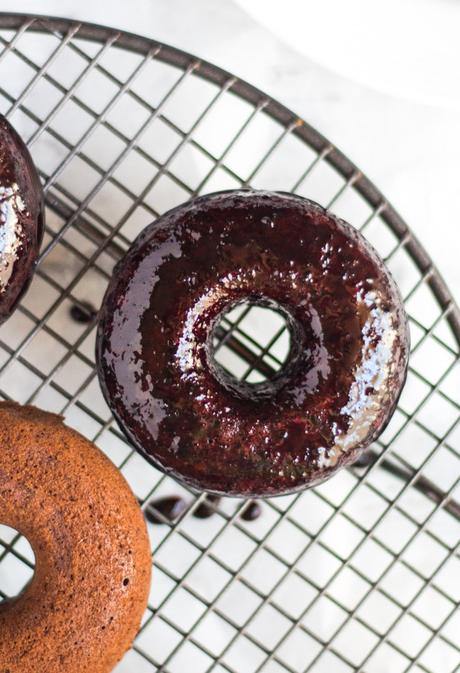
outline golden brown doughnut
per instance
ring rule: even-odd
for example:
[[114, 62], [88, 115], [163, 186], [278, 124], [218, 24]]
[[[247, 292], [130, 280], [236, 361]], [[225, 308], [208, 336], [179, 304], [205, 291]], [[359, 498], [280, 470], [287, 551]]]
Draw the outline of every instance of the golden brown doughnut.
[[147, 603], [151, 569], [150, 550], [144, 520], [136, 500], [123, 477], [102, 452], [80, 434], [64, 425], [62, 418], [30, 406], [23, 406], [10, 402], [0, 402], [0, 522], [15, 528], [28, 539], [35, 553], [36, 565], [34, 577], [22, 596], [0, 603], [0, 673], [108, 673], [131, 645]]

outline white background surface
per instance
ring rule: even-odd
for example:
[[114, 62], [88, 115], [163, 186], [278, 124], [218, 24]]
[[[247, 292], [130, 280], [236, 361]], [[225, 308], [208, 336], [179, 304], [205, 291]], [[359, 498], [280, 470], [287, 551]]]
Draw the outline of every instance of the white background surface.
[[[458, 155], [460, 148], [460, 116], [455, 109], [412, 102], [385, 94], [326, 69], [293, 49], [255, 21], [231, 0], [100, 0], [96, 2], [69, 0], [0, 0], [0, 10], [42, 13], [88, 20], [144, 34], [163, 42], [167, 42], [210, 60], [244, 78], [275, 97], [302, 116], [340, 148], [371, 178], [400, 212], [426, 247], [459, 301], [460, 297], [459, 230], [460, 214]], [[305, 40], [311, 30], [317, 31], [312, 3], [308, 0], [304, 4], [304, 15], [292, 17], [294, 22], [305, 21]], [[356, 18], [351, 14], [339, 17], [343, 31], [350, 30]], [[359, 42], [351, 40], [348, 48], [366, 56]], [[323, 31], [331, 50], [342, 48], [328, 38], [328, 31]], [[375, 33], [379, 35], [379, 14], [376, 7]], [[391, 2], [388, 11], [395, 11], [394, 22], [399, 18]], [[382, 64], [386, 62], [387, 54], [381, 51]], [[387, 48], [391, 51], [391, 35]]]
[[258, 21], [314, 61], [366, 85], [404, 99], [460, 109], [460, 85], [457, 74], [460, 57], [460, 43], [458, 39], [460, 20], [460, 4], [455, 0], [386, 0], [384, 4], [378, 0], [323, 0], [319, 3], [308, 0], [285, 0], [281, 3], [262, 0], [234, 0]]
[[[255, 84], [295, 110], [345, 151], [394, 203], [429, 250], [459, 299], [460, 284], [457, 180], [457, 151], [460, 145], [460, 121], [456, 112], [400, 100], [327, 70], [273, 36], [229, 0], [97, 0], [91, 2], [0, 0], [0, 9], [46, 13], [84, 19], [139, 32], [190, 51], [220, 65]], [[343, 516], [337, 516], [322, 530], [324, 512], [332, 510], [310, 490], [304, 494], [292, 514], [315, 537], [321, 529], [321, 540], [311, 547], [316, 552], [325, 543], [347, 558], [360, 535]], [[178, 566], [193, 563], [194, 549], [184, 546], [181, 534], [175, 532], [163, 546], [168, 527], [151, 527], [156, 566], [151, 605], [158, 607], [171, 589], [171, 582], [161, 568], [180, 574]], [[16, 361], [0, 376], [0, 387], [23, 403], [28, 399], [41, 406], [59, 411], [60, 397], [49, 385], [38, 393], [39, 378]], [[458, 412], [433, 393], [417, 418], [439, 436], [446, 433]], [[367, 527], [381, 515], [387, 502], [374, 497], [365, 484], [344, 511]], [[390, 509], [376, 533], [396, 553], [417, 527]], [[160, 476], [137, 455], [132, 456], [122, 469], [137, 496], [144, 499]], [[444, 489], [455, 482], [459, 463], [443, 446], [437, 448], [433, 461], [422, 472]], [[248, 544], [232, 524], [212, 551], [235, 569], [243, 563]], [[41, 329], [26, 351], [27, 360], [40, 371], [63, 356], [53, 340]], [[408, 562], [426, 574], [439, 563], [438, 548], [421, 532], [407, 552]], [[187, 631], [193, 604], [178, 586], [161, 610]], [[164, 621], [157, 615], [139, 638], [138, 645], [156, 659], [169, 644], [161, 629]], [[270, 542], [289, 562], [296, 556], [299, 544], [297, 528], [279, 523]], [[405, 432], [394, 449], [416, 467], [427, 449], [425, 435]], [[345, 470], [320, 488], [321, 496], [336, 507], [352, 486], [351, 474]], [[75, 381], [92, 373], [77, 357], [56, 371], [56, 378], [70, 395]], [[222, 522], [218, 517], [204, 523], [187, 516], [183, 529], [203, 546]], [[359, 600], [356, 583], [345, 566], [332, 588], [346, 607]], [[65, 413], [67, 422], [93, 439], [100, 427], [71, 402]], [[419, 350], [412, 362], [435, 384], [444, 370], [436, 359]], [[400, 503], [417, 522], [427, 516], [426, 502], [410, 488]], [[96, 440], [117, 465], [125, 460], [128, 449], [106, 432]], [[359, 656], [353, 648], [367, 647], [361, 631], [347, 632], [336, 640], [344, 656]], [[110, 417], [101, 400], [98, 385], [90, 378], [81, 398], [104, 419]], [[65, 265], [49, 256], [46, 271], [67, 285], [75, 274], [66, 249]], [[70, 319], [63, 301], [50, 324], [63, 336], [84, 328]], [[305, 667], [305, 652], [313, 656], [311, 644], [294, 646], [288, 640], [279, 650], [285, 659], [298, 661], [299, 671]], [[19, 310], [2, 329], [2, 339], [16, 349], [23, 317]], [[46, 298], [37, 275], [24, 304], [39, 316]], [[306, 554], [298, 565], [310, 577], [328, 571], [323, 557]], [[457, 600], [458, 573], [455, 558], [446, 576], [442, 570], [435, 579]], [[412, 376], [400, 405], [410, 413], [416, 401], [424, 398], [427, 386], [416, 388]], [[262, 549], [254, 564], [247, 571], [251, 581], [269, 582], [277, 571], [261, 565]], [[247, 524], [255, 535], [263, 536], [276, 517], [270, 504], [264, 503], [264, 515], [255, 523]], [[440, 515], [427, 524], [442, 539], [450, 540], [458, 530]], [[436, 649], [424, 663], [432, 671], [453, 671], [448, 652], [443, 659]], [[396, 497], [395, 482], [383, 471], [376, 472], [374, 486], [390, 498]], [[283, 604], [304, 610], [308, 596], [289, 585]], [[436, 624], [440, 608], [430, 593], [416, 608]], [[307, 617], [319, 631], [331, 626], [325, 605]], [[121, 673], [141, 673], [140, 657], [131, 652], [117, 670]], [[249, 602], [236, 593], [226, 602], [226, 614], [233, 618]], [[203, 591], [215, 581], [205, 565], [187, 583], [196, 582]], [[8, 555], [0, 568], [0, 586], [9, 590], [8, 580], [18, 577], [8, 564], [12, 556]], [[223, 627], [205, 627], [204, 643], [220, 643], [226, 634]], [[251, 661], [243, 648], [232, 659], [233, 670], [249, 670]], [[387, 653], [370, 672], [393, 673], [398, 670]], [[378, 601], [362, 609], [364, 615], [389, 619]], [[397, 412], [384, 440], [390, 442], [402, 423], [403, 415]], [[155, 495], [177, 493], [180, 487], [166, 479]], [[416, 636], [400, 627], [399, 636], [403, 646], [412, 647]], [[411, 588], [407, 582], [402, 586], [394, 579], [388, 583], [398, 598]], [[459, 379], [452, 376], [447, 391], [458, 403]], [[374, 572], [382, 560], [374, 550], [371, 563], [363, 563]], [[230, 516], [235, 504], [226, 499], [220, 507]], [[91, 275], [92, 301], [101, 288]], [[186, 666], [167, 667], [179, 673], [193, 668], [189, 659]], [[117, 202], [104, 204], [104, 211], [109, 218]], [[449, 633], [454, 642], [459, 631], [452, 620]], [[266, 615], [263, 629], [271, 633], [271, 617]], [[85, 355], [93, 354], [93, 345], [84, 340]], [[423, 315], [428, 321], [429, 311], [423, 302]], [[312, 5], [305, 0], [305, 18]], [[458, 434], [449, 439], [458, 448]], [[331, 665], [316, 670], [331, 672]], [[349, 44], [359, 51], [361, 44]]]

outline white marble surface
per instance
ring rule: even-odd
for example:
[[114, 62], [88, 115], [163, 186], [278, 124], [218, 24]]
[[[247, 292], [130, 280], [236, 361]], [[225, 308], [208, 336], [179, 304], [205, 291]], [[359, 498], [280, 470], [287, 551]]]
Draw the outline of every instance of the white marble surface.
[[[460, 109], [460, 88], [457, 75], [460, 56], [460, 43], [458, 39], [458, 27], [460, 19], [460, 4], [455, 0], [388, 0], [384, 4], [376, 0], [322, 0], [320, 4], [312, 0], [285, 0], [281, 3], [262, 0], [233, 0], [280, 38], [291, 44], [301, 53], [326, 67], [364, 84], [403, 99]], [[309, 30], [306, 40], [306, 26], [313, 24], [317, 30]], [[324, 31], [317, 28], [327, 26], [327, 40]]]
[[457, 111], [408, 102], [373, 90], [327, 70], [299, 54], [259, 25], [231, 0], [129, 0], [100, 0], [96, 2], [68, 0], [0, 0], [0, 10], [5, 11], [36, 12], [88, 20], [144, 34], [175, 45], [214, 62], [257, 85], [297, 112], [340, 147], [371, 178], [406, 219], [437, 264], [458, 301], [460, 297], [460, 266], [458, 262], [460, 206], [457, 157], [460, 147], [460, 118]]
[[[145, 34], [202, 56], [246, 79], [295, 110], [339, 146], [370, 176], [401, 212], [428, 249], [460, 300], [460, 267], [458, 263], [460, 202], [456, 198], [457, 150], [460, 146], [460, 121], [457, 113], [398, 100], [330, 72], [292, 50], [255, 22], [230, 0], [98, 0], [91, 3], [86, 0], [0, 0], [0, 10], [38, 12], [93, 21]], [[313, 536], [321, 532], [321, 541], [343, 551], [344, 559], [356, 540], [340, 516], [322, 531], [324, 513], [331, 510], [311, 490], [302, 497], [292, 514]], [[167, 527], [151, 527], [157, 572], [150, 602], [155, 608], [164, 602], [172, 584], [161, 567], [180, 573], [179, 565], [194, 561], [193, 550], [181, 547], [182, 537], [174, 534], [166, 545]], [[31, 399], [40, 406], [57, 411], [66, 403], [50, 386], [37, 393], [38, 378], [29, 371], [11, 366], [0, 378], [0, 387], [21, 402]], [[135, 454], [122, 469], [137, 496], [144, 499], [160, 476]], [[238, 536], [235, 526], [229, 526], [213, 551], [237, 570], [247, 550], [245, 538]], [[381, 515], [383, 503], [364, 486], [348, 511], [367, 527]], [[41, 330], [25, 354], [36, 370], [62, 357], [54, 342]], [[378, 534], [396, 553], [413, 528], [390, 510]], [[139, 639], [138, 647], [158, 658], [170, 644], [162, 629], [162, 619], [152, 620]], [[327, 501], [337, 506], [353, 486], [349, 471], [343, 471], [319, 490]], [[278, 526], [271, 541], [289, 562], [296, 557], [298, 540], [294, 526]], [[310, 599], [309, 586], [287, 584], [281, 586], [281, 602], [293, 611], [303, 609]], [[329, 569], [316, 543], [298, 565], [309, 576], [326, 580]], [[193, 618], [193, 602], [178, 589], [162, 610], [180, 625], [183, 616]], [[452, 483], [456, 473], [441, 447], [437, 461], [423, 471], [443, 487]], [[59, 369], [54, 379], [69, 391], [89, 373], [78, 359]], [[67, 304], [63, 302], [50, 325], [73, 344], [82, 326], [70, 321]], [[207, 544], [221, 520], [203, 523], [188, 516], [183, 529], [203, 546]], [[332, 588], [346, 607], [358, 598], [357, 587], [346, 567]], [[409, 561], [425, 572], [435, 554], [422, 533], [416, 539]], [[99, 426], [72, 404], [65, 412], [67, 422], [93, 439]], [[441, 435], [451, 423], [450, 408], [425, 406], [425, 422]], [[415, 466], [426, 445], [409, 432], [398, 442], [398, 452]], [[126, 459], [128, 448], [107, 432], [98, 437], [98, 443], [117, 465]], [[24, 316], [19, 311], [2, 329], [2, 339], [13, 349], [26, 328]], [[213, 589], [214, 576], [203, 562], [187, 582], [205, 596]], [[71, 267], [66, 249], [66, 265], [49, 255], [46, 271], [52, 277], [55, 272], [67, 287], [79, 267]], [[232, 583], [236, 593], [224, 595], [221, 608], [232, 618], [249, 604], [247, 596], [238, 594], [239, 582]], [[0, 586], [9, 593], [18, 589], [7, 582], [24, 583], [30, 575], [19, 574], [9, 565], [11, 554], [0, 568]], [[36, 277], [24, 305], [39, 317], [48, 299]], [[109, 417], [94, 379], [87, 386], [82, 397], [103, 420]], [[307, 625], [322, 633], [334, 627], [333, 618], [323, 607], [306, 616]], [[205, 622], [204, 644], [224, 644], [229, 637], [224, 625]], [[132, 650], [116, 670], [120, 673], [146, 672], [152, 669]], [[303, 671], [307, 647], [286, 642], [279, 651]], [[426, 505], [415, 491], [404, 499], [404, 506], [419, 521], [426, 515]], [[278, 515], [264, 502], [264, 514], [251, 530], [262, 538]], [[396, 498], [395, 481], [380, 470], [375, 478], [374, 488]], [[260, 565], [262, 551], [249, 571], [249, 582], [276, 576], [275, 571]], [[230, 663], [234, 670], [247, 671], [252, 662], [246, 650], [238, 648]], [[396, 665], [387, 654], [369, 669], [373, 673], [395, 673]], [[356, 636], [350, 633], [338, 643], [348, 653], [356, 644], [366, 646], [359, 631]], [[449, 522], [439, 517], [427, 525], [449, 540]], [[411, 411], [413, 400], [420, 399], [413, 380], [400, 404]], [[448, 660], [434, 654], [436, 663], [427, 665], [432, 671], [453, 670]], [[435, 601], [427, 597], [424, 607], [434, 624], [439, 617]], [[387, 431], [386, 442], [397, 432], [402, 415], [397, 413]], [[189, 661], [169, 667], [171, 673], [195, 670]], [[166, 495], [181, 488], [167, 480], [158, 493]], [[364, 614], [388, 617], [378, 602]], [[387, 561], [373, 549], [372, 569]], [[234, 510], [234, 501], [225, 500], [220, 507], [230, 516]], [[458, 379], [451, 378], [450, 395], [458, 400]], [[89, 338], [81, 349], [92, 358], [93, 345]], [[444, 574], [444, 581], [454, 592], [456, 579]], [[91, 275], [93, 293], [104, 290]], [[332, 667], [325, 663], [314, 670], [329, 673]], [[400, 579], [392, 577], [391, 588], [398, 592]], [[399, 637], [411, 643], [410, 635], [400, 629]], [[116, 202], [103, 205], [109, 215]], [[369, 566], [365, 551], [360, 561]], [[276, 501], [287, 508], [289, 499]], [[40, 92], [35, 92], [34, 103], [38, 105]], [[262, 627], [270, 633], [271, 621]], [[91, 249], [82, 252], [89, 257]]]

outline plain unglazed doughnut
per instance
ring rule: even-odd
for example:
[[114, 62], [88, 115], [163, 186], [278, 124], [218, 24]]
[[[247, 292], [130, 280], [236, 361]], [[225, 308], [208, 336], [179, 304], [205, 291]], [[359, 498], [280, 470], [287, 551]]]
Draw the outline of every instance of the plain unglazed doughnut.
[[28, 286], [34, 270], [44, 230], [44, 210], [42, 189], [36, 169], [26, 146], [16, 131], [2, 115], [0, 115], [0, 323], [7, 319], [12, 313]]
[[36, 563], [34, 578], [21, 596], [0, 603], [0, 673], [109, 673], [131, 644], [138, 629], [147, 601], [151, 569], [150, 549], [144, 521], [138, 504], [123, 477], [102, 452], [80, 434], [64, 425], [61, 417], [30, 407], [3, 401], [0, 405], [0, 522], [14, 528], [27, 537], [35, 553]]
[[[163, 215], [141, 233], [114, 272], [100, 314], [97, 347], [98, 372], [104, 394], [125, 433], [139, 451], [155, 465], [193, 487], [222, 494], [252, 496], [284, 494], [319, 482], [354, 460], [383, 430], [393, 411], [406, 376], [409, 347], [408, 326], [399, 291], [382, 260], [359, 232], [317, 204], [294, 195], [266, 192], [238, 191], [218, 193], [198, 198]], [[237, 381], [216, 364], [212, 355], [214, 329], [223, 313], [243, 302], [274, 308], [284, 315], [291, 333], [291, 352], [287, 363], [271, 381], [253, 385]]]

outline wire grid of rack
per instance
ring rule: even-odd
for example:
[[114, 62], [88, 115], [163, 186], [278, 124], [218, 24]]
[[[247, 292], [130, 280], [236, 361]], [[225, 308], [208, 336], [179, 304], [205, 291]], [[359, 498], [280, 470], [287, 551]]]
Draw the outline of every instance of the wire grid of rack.
[[[41, 258], [32, 286], [16, 313], [0, 330], [0, 390], [3, 397], [31, 403], [65, 415], [68, 422], [97, 443], [125, 475], [144, 508], [160, 495], [183, 495], [190, 507], [174, 521], [149, 527], [155, 564], [149, 605], [137, 641], [116, 670], [121, 672], [218, 673], [404, 673], [447, 673], [460, 670], [460, 412], [460, 316], [442, 279], [404, 222], [363, 174], [322, 136], [273, 99], [222, 70], [182, 52], [133, 35], [59, 19], [0, 14], [0, 108], [27, 141], [46, 189], [47, 227]], [[261, 518], [249, 523], [240, 517], [244, 501], [222, 498], [213, 516], [201, 521], [192, 515], [207, 496], [189, 492], [142, 460], [129, 448], [103, 401], [94, 371], [95, 316], [87, 325], [70, 319], [70, 307], [99, 303], [115, 263], [142, 228], [159, 214], [197, 194], [244, 186], [292, 191], [321, 202], [362, 230], [386, 260], [404, 295], [411, 326], [412, 352], [408, 382], [391, 423], [364, 460], [319, 487], [302, 494], [263, 501]], [[250, 308], [222, 322], [215, 356], [238, 377], [268, 377], [282, 362], [284, 331]], [[17, 593], [33, 574], [33, 553], [18, 533], [0, 525], [0, 598]]]

